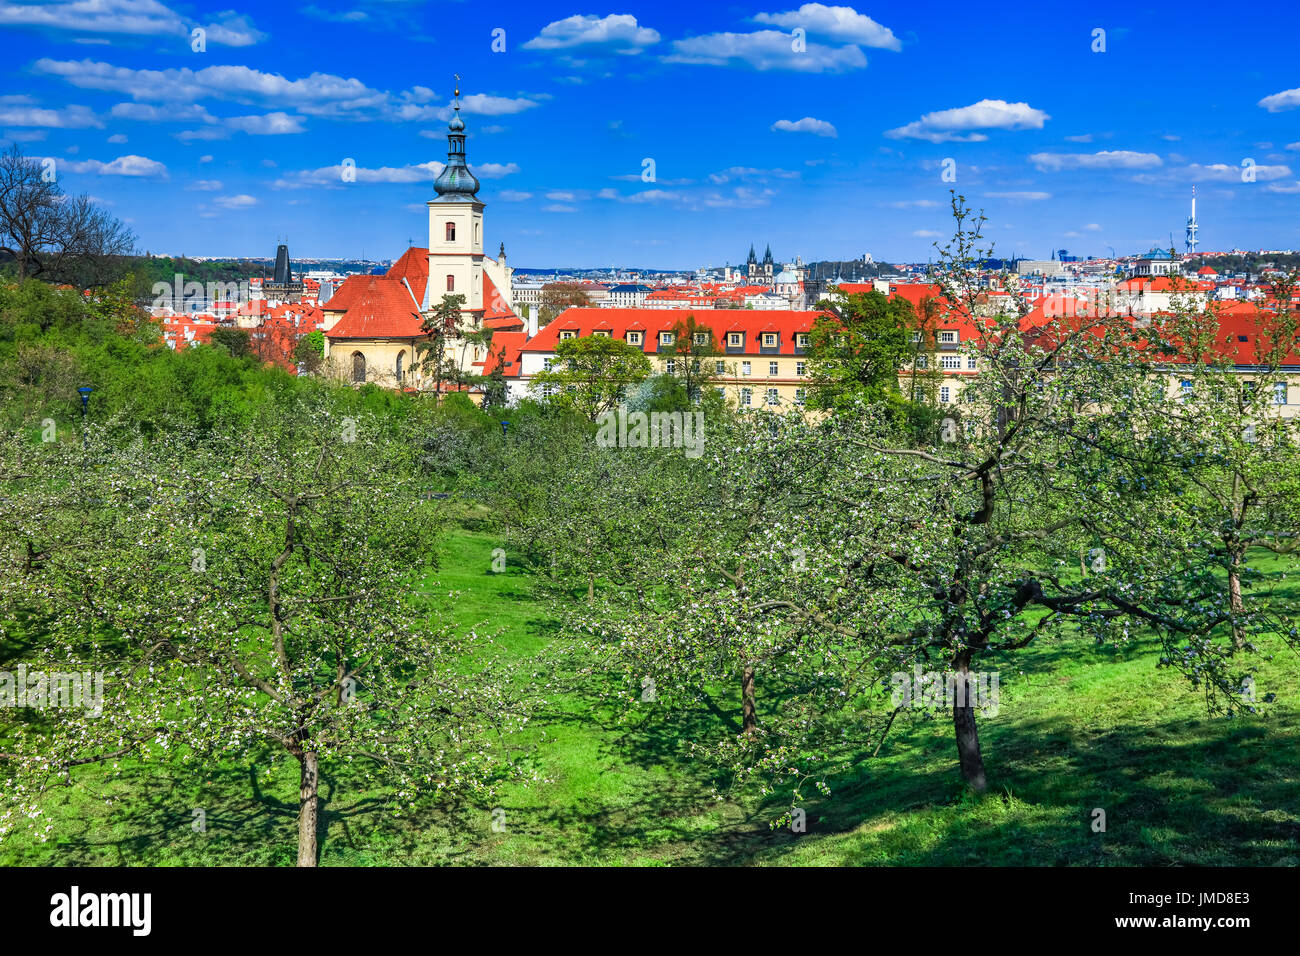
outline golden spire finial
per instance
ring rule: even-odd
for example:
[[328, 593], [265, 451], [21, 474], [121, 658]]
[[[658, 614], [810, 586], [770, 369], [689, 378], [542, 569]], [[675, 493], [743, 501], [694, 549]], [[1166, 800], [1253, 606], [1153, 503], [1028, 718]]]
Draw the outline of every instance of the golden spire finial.
[[454, 92], [454, 96], [458, 98], [459, 96], [459, 84], [460, 78], [459, 74], [453, 74], [455, 79]]

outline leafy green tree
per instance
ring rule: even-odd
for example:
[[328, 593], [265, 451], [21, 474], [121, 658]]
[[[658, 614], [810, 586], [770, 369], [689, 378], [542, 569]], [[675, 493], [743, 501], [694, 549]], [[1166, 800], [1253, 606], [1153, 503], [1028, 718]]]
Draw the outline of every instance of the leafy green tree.
[[457, 387], [465, 383], [465, 374], [460, 363], [456, 362], [452, 350], [456, 342], [462, 340], [465, 332], [463, 307], [467, 299], [461, 294], [445, 294], [441, 301], [421, 323], [426, 338], [416, 346], [416, 363], [426, 377], [433, 381], [435, 398], [440, 399], [446, 386]]
[[[409, 807], [418, 795], [483, 796], [512, 766], [503, 742], [526, 719], [507, 666], [486, 655], [488, 639], [453, 628], [420, 589], [418, 568], [427, 560], [434, 505], [418, 494], [412, 462], [415, 443], [382, 422], [309, 408], [298, 414], [264, 413], [252, 427], [205, 440], [169, 431], [148, 442], [121, 442], [96, 429], [85, 452], [74, 442], [0, 445], [0, 522], [17, 529], [1, 550], [0, 620], [38, 620], [29, 667], [103, 674], [102, 700], [95, 710], [55, 708], [7, 729], [0, 835], [37, 810], [59, 778], [71, 779], [87, 764], [117, 761], [175, 762], [198, 773], [213, 759], [254, 759], [268, 746], [299, 764], [297, 863], [316, 865], [320, 779], [331, 768], [350, 767], [391, 787], [396, 805]], [[74, 535], [78, 548], [63, 547], [46, 516], [64, 509], [95, 533]]]
[[823, 302], [828, 314], [819, 317], [813, 325], [807, 357], [810, 382], [809, 405], [814, 408], [833, 410], [844, 408], [859, 402], [884, 403], [899, 409], [903, 402], [898, 379], [900, 371], [912, 353], [910, 331], [916, 324], [910, 302], [900, 297], [891, 298], [875, 290], [848, 295], [842, 304]]
[[534, 393], [549, 397], [552, 402], [594, 422], [603, 414], [613, 409], [623, 401], [628, 387], [638, 384], [650, 374], [651, 366], [643, 351], [638, 347], [607, 336], [587, 336], [558, 341], [553, 367], [533, 376], [532, 385]]
[[248, 330], [234, 327], [218, 327], [212, 331], [209, 344], [223, 349], [233, 357], [239, 359], [246, 358], [252, 354], [251, 336]]
[[313, 330], [298, 340], [294, 350], [294, 359], [309, 374], [314, 374], [320, 371], [323, 365], [324, 345], [324, 333], [320, 330]]

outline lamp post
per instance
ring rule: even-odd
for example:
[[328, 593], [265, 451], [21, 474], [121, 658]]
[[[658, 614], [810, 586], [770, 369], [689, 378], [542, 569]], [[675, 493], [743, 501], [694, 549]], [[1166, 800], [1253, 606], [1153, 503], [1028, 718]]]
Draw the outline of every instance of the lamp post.
[[506, 437], [510, 423], [510, 420], [501, 420], [500, 423], [502, 428], [503, 438]]
[[77, 389], [81, 400], [81, 410], [83, 441], [83, 451], [87, 445], [86, 427], [86, 421], [89, 397], [93, 390], [91, 386], [82, 386]]

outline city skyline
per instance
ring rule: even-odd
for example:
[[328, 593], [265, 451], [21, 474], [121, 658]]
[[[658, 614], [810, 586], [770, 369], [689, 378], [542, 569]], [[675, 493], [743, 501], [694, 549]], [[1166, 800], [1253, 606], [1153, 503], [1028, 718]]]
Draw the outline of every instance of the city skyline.
[[999, 256], [1041, 258], [1062, 247], [1077, 255], [1130, 255], [1171, 242], [1181, 250], [1193, 185], [1197, 186], [1200, 251], [1296, 247], [1294, 219], [1300, 199], [1300, 81], [1284, 56], [1285, 34], [1258, 30], [1269, 10], [1252, 8], [1252, 18], [1172, 17], [1117, 4], [1010, 19], [945, 5], [907, 9], [791, 3], [704, 10], [682, 5], [621, 4], [606, 8], [394, 4], [372, 7], [306, 5], [283, 11], [234, 11], [139, 0], [0, 4], [0, 31], [11, 93], [0, 97], [0, 132], [31, 156], [51, 157], [65, 191], [90, 194], [135, 229], [142, 252], [212, 256], [257, 253], [284, 236], [297, 257], [394, 259], [428, 227], [425, 205], [443, 161], [454, 74], [460, 74], [469, 163], [492, 211], [488, 247], [504, 242], [512, 263], [529, 268], [689, 268], [740, 264], [750, 244], [771, 245], [777, 259], [926, 261], [951, 232], [947, 192], [954, 188], [990, 217], [985, 232]]

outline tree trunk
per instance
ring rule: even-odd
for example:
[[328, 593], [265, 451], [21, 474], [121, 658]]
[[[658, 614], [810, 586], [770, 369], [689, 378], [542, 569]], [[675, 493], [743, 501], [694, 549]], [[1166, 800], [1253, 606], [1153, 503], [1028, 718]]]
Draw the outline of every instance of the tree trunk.
[[595, 579], [596, 577], [594, 572], [589, 574], [589, 584], [587, 594], [587, 599], [589, 602], [594, 600], [595, 586]]
[[1231, 559], [1229, 574], [1230, 608], [1234, 618], [1232, 625], [1232, 633], [1234, 646], [1238, 649], [1244, 648], [1245, 636], [1235, 617], [1242, 613], [1244, 609], [1239, 568], [1242, 557], [1238, 554], [1234, 554]]
[[305, 749], [300, 756], [300, 810], [298, 820], [298, 857], [297, 866], [302, 867], [315, 867], [317, 863], [317, 847], [319, 768], [317, 752]]
[[743, 671], [742, 680], [742, 731], [747, 734], [752, 733], [757, 729], [755, 698], [754, 667], [746, 666]]
[[961, 773], [968, 786], [977, 793], [985, 791], [987, 786], [981, 750], [976, 727], [974, 686], [970, 678], [970, 651], [959, 652], [954, 661], [956, 679], [953, 709], [954, 726]]

